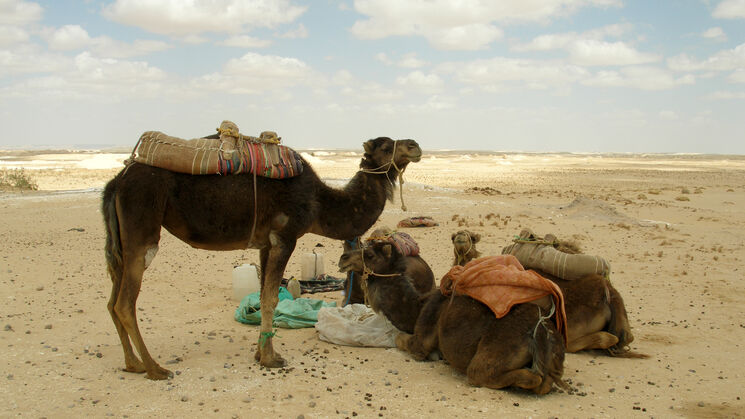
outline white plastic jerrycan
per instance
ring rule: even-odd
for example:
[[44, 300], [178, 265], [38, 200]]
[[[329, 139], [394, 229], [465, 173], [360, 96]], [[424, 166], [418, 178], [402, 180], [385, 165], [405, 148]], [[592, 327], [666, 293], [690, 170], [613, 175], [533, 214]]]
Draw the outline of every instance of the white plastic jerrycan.
[[324, 266], [324, 262], [323, 255], [318, 253], [312, 252], [314, 253], [309, 253], [303, 254], [302, 258], [301, 271], [301, 280], [315, 280], [320, 275], [325, 274]]
[[232, 273], [233, 285], [233, 298], [238, 301], [242, 300], [247, 295], [255, 292], [260, 291], [260, 282], [256, 265], [252, 264], [243, 264], [234, 268]]

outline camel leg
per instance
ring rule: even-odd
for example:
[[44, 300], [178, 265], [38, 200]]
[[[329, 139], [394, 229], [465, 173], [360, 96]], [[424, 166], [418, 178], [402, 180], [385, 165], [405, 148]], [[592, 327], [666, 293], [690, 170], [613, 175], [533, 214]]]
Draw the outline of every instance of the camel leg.
[[495, 345], [493, 341], [486, 341], [482, 340], [479, 344], [477, 351], [471, 360], [466, 371], [469, 384], [476, 386], [482, 386], [495, 389], [499, 389], [512, 386], [536, 391], [541, 385], [544, 380], [542, 376], [523, 366], [529, 362], [531, 357], [526, 348], [516, 348], [512, 345]]
[[421, 310], [415, 326], [414, 334], [400, 333], [396, 339], [396, 344], [398, 349], [410, 353], [415, 360], [419, 361], [423, 361], [429, 358], [429, 354], [439, 349], [438, 320], [443, 297], [437, 298], [434, 297], [427, 301]]
[[[146, 267], [146, 248], [139, 250], [129, 250], [123, 252], [123, 275], [118, 294], [113, 308], [114, 312], [129, 336], [138, 352], [144, 364], [145, 370], [149, 379], [157, 380], [166, 379], [173, 376], [172, 372], [161, 367], [150, 355], [139, 330], [136, 315], [136, 301], [140, 291], [143, 273]], [[157, 248], [157, 245], [151, 245], [150, 249]], [[127, 355], [125, 345], [125, 360]]]
[[618, 341], [610, 348], [612, 352], [618, 353], [627, 352], [627, 346], [633, 342], [634, 337], [631, 331], [623, 299], [616, 289], [608, 281], [607, 285], [610, 297], [609, 306], [610, 304], [611, 317], [608, 325], [607, 332], [617, 337]]
[[617, 337], [607, 332], [600, 331], [571, 340], [567, 346], [567, 352], [572, 352], [572, 353], [587, 349], [607, 349], [619, 342]]
[[125, 366], [124, 370], [129, 372], [140, 373], [145, 372], [145, 366], [135, 354], [132, 348], [129, 337], [125, 328], [114, 309], [120, 289], [121, 279], [122, 272], [117, 272], [112, 274], [112, 292], [107, 306], [119, 336], [124, 353], [125, 361]]
[[262, 278], [260, 299], [261, 319], [261, 325], [258, 349], [255, 357], [263, 367], [271, 368], [284, 367], [286, 362], [273, 348], [273, 335], [272, 328], [274, 311], [278, 302], [279, 287], [285, 268], [296, 242], [288, 240], [282, 241], [273, 231], [270, 235], [271, 248], [261, 248]]

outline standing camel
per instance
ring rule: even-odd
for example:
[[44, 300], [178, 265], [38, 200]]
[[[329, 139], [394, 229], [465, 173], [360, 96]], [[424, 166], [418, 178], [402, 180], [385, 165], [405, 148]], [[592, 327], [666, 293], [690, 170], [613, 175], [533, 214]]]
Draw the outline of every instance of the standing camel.
[[[311, 233], [342, 240], [360, 236], [374, 224], [383, 210], [386, 200], [392, 200], [395, 181], [409, 163], [421, 160], [422, 150], [414, 140], [393, 140], [385, 136], [364, 142], [364, 154], [357, 173], [343, 189], [334, 189], [324, 184], [305, 160], [301, 175], [285, 179], [273, 179], [246, 174], [232, 175], [188, 175], [133, 162], [107, 184], [103, 193], [102, 210], [107, 238], [105, 248], [108, 271], [113, 283], [108, 308], [120, 338], [124, 353], [126, 371], [145, 373], [148, 379], [165, 379], [172, 376], [171, 372], [161, 367], [148, 352], [137, 324], [136, 303], [145, 270], [156, 255], [162, 227], [181, 240], [196, 248], [210, 250], [234, 250], [251, 248], [260, 250], [261, 283], [260, 304], [262, 315], [258, 348], [254, 358], [264, 367], [282, 367], [287, 363], [273, 348], [272, 319], [278, 300], [278, 290], [286, 266], [300, 236]], [[132, 343], [139, 354], [140, 358], [133, 352]]]

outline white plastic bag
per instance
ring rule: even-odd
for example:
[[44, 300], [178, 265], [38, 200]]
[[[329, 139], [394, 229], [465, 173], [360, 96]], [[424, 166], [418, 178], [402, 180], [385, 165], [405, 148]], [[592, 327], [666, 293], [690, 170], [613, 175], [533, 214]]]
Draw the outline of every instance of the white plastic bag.
[[342, 307], [322, 307], [318, 313], [318, 321], [315, 326], [321, 340], [332, 343], [350, 346], [383, 347], [395, 347], [395, 338], [401, 332], [383, 316], [377, 314], [370, 308], [362, 304], [352, 304]]

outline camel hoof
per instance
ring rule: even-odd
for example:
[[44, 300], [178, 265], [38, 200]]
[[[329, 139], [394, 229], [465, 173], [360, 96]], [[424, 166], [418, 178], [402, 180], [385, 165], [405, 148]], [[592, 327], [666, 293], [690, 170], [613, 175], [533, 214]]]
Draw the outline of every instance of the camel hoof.
[[395, 341], [396, 347], [400, 350], [404, 351], [408, 351], [408, 342], [412, 335], [402, 332], [396, 336]]
[[147, 371], [146, 378], [153, 380], [163, 380], [168, 379], [173, 377], [173, 373], [171, 371], [158, 366], [155, 370], [151, 371]]
[[136, 363], [127, 363], [126, 367], [123, 370], [127, 372], [136, 373], [142, 373], [146, 372], [146, 368], [142, 362], [138, 360]]
[[260, 365], [266, 368], [281, 368], [286, 366], [287, 364], [286, 360], [282, 358], [282, 357], [278, 355], [275, 355], [266, 361], [262, 360], [260, 361]]

